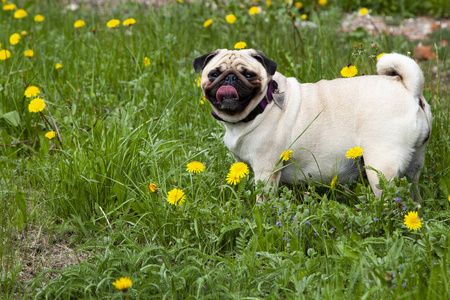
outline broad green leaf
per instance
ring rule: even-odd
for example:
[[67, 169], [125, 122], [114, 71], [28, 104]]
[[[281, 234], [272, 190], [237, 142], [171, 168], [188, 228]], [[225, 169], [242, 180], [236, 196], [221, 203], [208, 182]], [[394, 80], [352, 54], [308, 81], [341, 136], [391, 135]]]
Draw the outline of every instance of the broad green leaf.
[[2, 115], [1, 117], [7, 121], [10, 124], [16, 127], [20, 124], [20, 117], [17, 111], [15, 110], [10, 112], [9, 112]]

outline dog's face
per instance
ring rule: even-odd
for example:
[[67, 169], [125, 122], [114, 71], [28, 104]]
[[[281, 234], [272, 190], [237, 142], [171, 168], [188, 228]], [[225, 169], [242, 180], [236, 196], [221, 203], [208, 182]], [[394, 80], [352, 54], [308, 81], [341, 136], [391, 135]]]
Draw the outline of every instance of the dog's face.
[[202, 56], [195, 59], [193, 63], [196, 72], [202, 71], [201, 86], [203, 90], [205, 98], [209, 101], [217, 115], [226, 122], [237, 122], [245, 118], [259, 103], [265, 96], [268, 84], [275, 73], [277, 66], [275, 62], [267, 58], [262, 52], [251, 49], [245, 50], [234, 50], [220, 49]]

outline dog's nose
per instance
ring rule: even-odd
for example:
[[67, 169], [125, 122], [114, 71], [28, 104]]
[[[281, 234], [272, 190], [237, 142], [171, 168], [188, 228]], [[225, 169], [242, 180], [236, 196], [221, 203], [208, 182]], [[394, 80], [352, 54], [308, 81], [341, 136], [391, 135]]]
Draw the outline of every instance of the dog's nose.
[[229, 83], [233, 83], [237, 81], [237, 79], [238, 79], [236, 75], [232, 74], [228, 74], [225, 78], [225, 81]]

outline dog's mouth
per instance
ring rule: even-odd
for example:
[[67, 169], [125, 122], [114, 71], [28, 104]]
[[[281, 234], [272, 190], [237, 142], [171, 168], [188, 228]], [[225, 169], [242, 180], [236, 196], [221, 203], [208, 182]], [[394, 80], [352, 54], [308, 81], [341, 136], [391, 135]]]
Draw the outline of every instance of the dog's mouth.
[[244, 77], [244, 75], [230, 71], [224, 72], [217, 78], [204, 87], [205, 96], [211, 104], [216, 110], [228, 115], [233, 115], [238, 114], [246, 109], [246, 108], [250, 103], [261, 91], [261, 82], [258, 80], [254, 80], [250, 81]]
[[209, 101], [215, 107], [220, 111], [233, 115], [242, 111], [243, 111], [255, 96], [258, 89], [246, 91], [240, 95], [236, 88], [230, 85], [225, 85], [218, 88], [215, 92], [211, 91], [206, 94]]
[[232, 86], [226, 85], [228, 86], [222, 86], [217, 90], [216, 95], [216, 99], [219, 103], [223, 103], [230, 102], [239, 101], [239, 95], [236, 89]]

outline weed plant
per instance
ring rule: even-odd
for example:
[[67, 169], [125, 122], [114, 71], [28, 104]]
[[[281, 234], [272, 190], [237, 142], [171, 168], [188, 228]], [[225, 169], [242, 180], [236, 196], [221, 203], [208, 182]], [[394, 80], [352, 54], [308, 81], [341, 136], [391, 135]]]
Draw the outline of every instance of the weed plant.
[[[300, 8], [284, 1], [272, 1], [271, 5], [258, 1], [185, 1], [147, 6], [131, 2], [107, 3], [98, 11], [87, 0], [76, 7], [50, 1], [15, 1], [17, 8], [24, 8], [29, 16], [17, 19], [12, 11], [1, 11], [0, 41], [2, 49], [10, 51], [11, 57], [0, 61], [0, 159], [1, 262], [0, 283], [2, 298], [71, 299], [203, 299], [449, 299], [450, 137], [448, 79], [439, 75], [449, 67], [448, 51], [435, 40], [437, 59], [422, 63], [426, 82], [425, 93], [434, 114], [433, 130], [420, 183], [423, 200], [419, 205], [410, 198], [411, 183], [402, 178], [388, 182], [380, 175], [385, 194], [377, 201], [364, 178], [351, 184], [331, 183], [290, 186], [283, 185], [262, 203], [255, 200], [263, 191], [262, 183], [254, 186], [252, 172], [236, 185], [228, 184], [226, 175], [234, 160], [222, 141], [224, 126], [210, 116], [210, 107], [204, 102], [192, 64], [194, 58], [219, 48], [233, 49], [237, 42], [244, 41], [248, 48], [258, 49], [277, 62], [279, 71], [304, 83], [340, 77], [340, 70], [350, 63], [358, 67], [358, 76], [375, 74], [376, 56], [383, 52], [412, 53], [415, 45], [401, 37], [344, 34], [339, 30], [343, 12], [360, 10], [346, 2], [330, 1], [323, 6], [309, 0]], [[30, 99], [23, 95], [28, 86], [37, 86], [46, 104], [42, 114], [29, 112]], [[416, 231], [410, 230], [403, 223], [408, 211], [417, 211], [424, 225]], [[176, 188], [182, 190], [187, 198], [181, 206], [167, 203], [168, 192]], [[371, 1], [374, 14], [397, 12], [384, 1]], [[119, 291], [112, 283], [120, 277], [130, 277], [133, 285], [125, 291]], [[197, 175], [186, 171], [188, 162], [200, 161], [206, 169]], [[47, 241], [46, 246], [36, 247], [26, 242], [38, 233]], [[69, 249], [60, 268], [55, 254], [59, 248]], [[14, 32], [22, 35], [19, 43], [11, 46], [9, 39]], [[49, 263], [40, 265], [29, 259], [40, 255]], [[120, 26], [109, 28], [106, 24], [111, 18], [120, 20]], [[250, 16], [249, 9], [253, 4], [260, 7], [259, 13]], [[237, 20], [231, 25], [224, 18], [233, 13]], [[122, 22], [129, 18], [136, 19], [136, 24], [125, 26]], [[50, 130], [61, 134], [49, 139], [44, 136]], [[75, 265], [68, 260], [72, 252], [78, 257]], [[74, 28], [76, 20], [84, 20], [85, 26]], [[34, 57], [26, 57], [23, 52], [34, 49]], [[39, 13], [45, 18], [41, 23], [33, 20]]]

